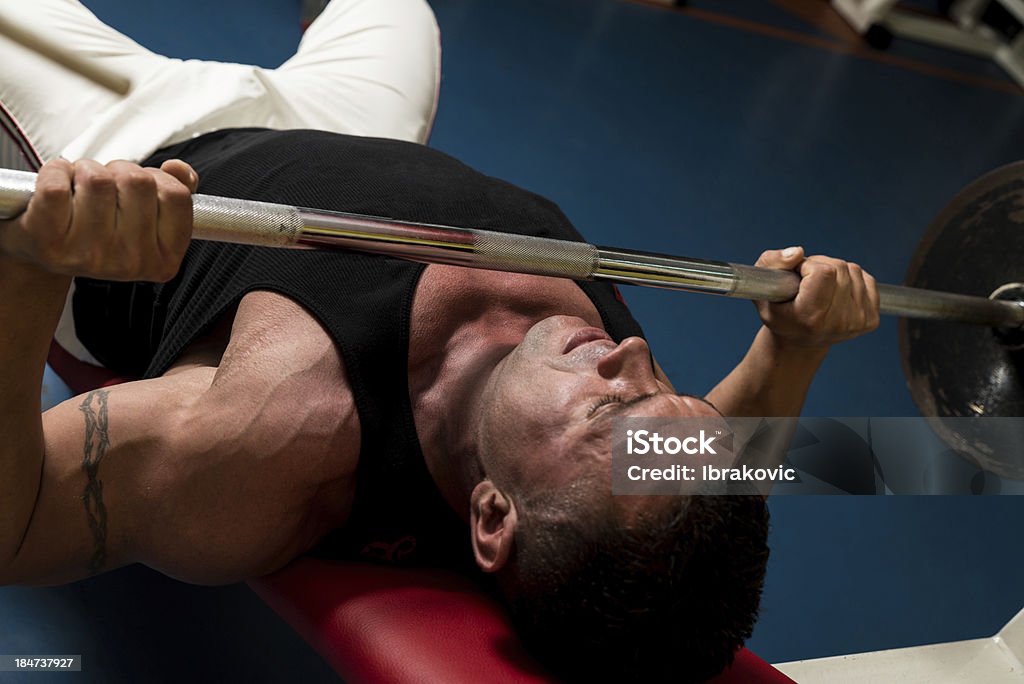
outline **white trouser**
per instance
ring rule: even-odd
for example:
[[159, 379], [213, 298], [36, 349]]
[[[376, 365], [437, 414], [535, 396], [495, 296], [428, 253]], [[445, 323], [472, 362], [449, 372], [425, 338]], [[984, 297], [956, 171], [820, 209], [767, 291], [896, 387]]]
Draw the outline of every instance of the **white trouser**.
[[295, 55], [276, 69], [208, 61], [172, 59], [155, 54], [100, 21], [77, 0], [0, 0], [0, 11], [7, 18], [83, 56], [130, 78], [133, 87], [121, 97], [4, 37], [0, 37], [0, 101], [14, 117], [44, 160], [61, 156], [69, 159], [92, 158], [105, 162], [117, 159], [140, 161], [161, 147], [219, 129], [235, 127], [303, 128], [425, 142], [436, 110], [440, 64], [439, 35], [435, 19], [425, 0], [333, 0], [305, 34]]
[[[440, 45], [437, 25], [426, 0], [333, 0], [305, 33], [296, 54], [277, 69], [195, 60], [182, 61], [155, 54], [100, 21], [76, 0], [0, 0], [3, 16], [71, 50], [128, 77], [133, 84], [127, 95], [121, 97], [0, 35], [0, 103], [10, 113], [43, 161], [53, 158], [141, 161], [160, 148], [218, 129], [244, 127], [283, 129], [316, 129], [349, 134], [426, 142], [436, 111], [440, 70]], [[72, 289], [54, 339], [79, 360], [100, 365], [76, 337], [71, 309]]]

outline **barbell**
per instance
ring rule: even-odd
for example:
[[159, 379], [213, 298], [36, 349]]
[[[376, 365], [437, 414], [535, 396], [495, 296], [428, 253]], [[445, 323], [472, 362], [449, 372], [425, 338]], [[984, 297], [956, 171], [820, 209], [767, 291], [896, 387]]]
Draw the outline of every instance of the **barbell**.
[[[878, 284], [881, 313], [902, 317], [900, 337], [906, 375], [913, 398], [925, 416], [948, 417], [1024, 415], [1024, 393], [1020, 388], [1021, 356], [1024, 345], [1024, 283], [1014, 257], [1024, 254], [1024, 165], [1023, 161], [997, 170], [968, 185], [940, 214], [917, 249], [907, 280], [909, 286]], [[786, 301], [795, 298], [800, 282], [796, 273], [724, 262], [468, 228], [408, 222], [385, 218], [197, 194], [193, 196], [195, 239], [292, 249], [348, 249], [420, 262], [671, 289], [763, 301]], [[949, 428], [950, 421], [937, 421], [933, 427], [954, 449], [989, 470], [1005, 476], [1024, 479], [1024, 437], [1019, 426], [1007, 436], [991, 437], [992, 429]], [[0, 218], [12, 218], [25, 210], [35, 188], [35, 173], [0, 169]], [[963, 263], [975, 265], [965, 272]]]
[[[594, 280], [728, 296], [752, 300], [785, 301], [795, 298], [800, 281], [796, 273], [718, 261], [596, 246], [588, 243], [511, 234], [485, 230], [401, 221], [392, 219], [197, 194], [193, 196], [194, 235], [197, 239], [280, 248], [311, 249], [348, 249], [422, 262], [584, 280]], [[1024, 327], [1024, 302], [891, 285], [878, 284], [882, 314], [987, 325], [1011, 334]], [[36, 175], [30, 172], [0, 169], [0, 218], [11, 218], [24, 211], [33, 192]]]

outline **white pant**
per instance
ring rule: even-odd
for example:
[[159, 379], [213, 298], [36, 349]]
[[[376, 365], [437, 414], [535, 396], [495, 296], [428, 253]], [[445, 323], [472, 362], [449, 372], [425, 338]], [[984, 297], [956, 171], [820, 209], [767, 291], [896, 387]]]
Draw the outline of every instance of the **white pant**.
[[[121, 97], [0, 35], [0, 101], [43, 161], [53, 158], [141, 161], [162, 147], [222, 128], [316, 129], [342, 133], [426, 142], [436, 111], [440, 70], [439, 31], [426, 0], [333, 0], [306, 32], [295, 55], [276, 70], [247, 65], [172, 59], [151, 52], [100, 21], [76, 0], [0, 0], [0, 10], [6, 18], [129, 77], [133, 88]], [[54, 337], [58, 343], [80, 361], [100, 365], [76, 337], [71, 311], [72, 290]]]
[[206, 61], [171, 59], [151, 52], [105, 24], [76, 0], [0, 0], [3, 16], [131, 79], [129, 94], [121, 97], [4, 37], [0, 37], [0, 101], [14, 117], [43, 160], [62, 156], [69, 159], [92, 158], [105, 162], [117, 159], [140, 161], [159, 148], [219, 129], [232, 127], [305, 128], [425, 143], [436, 111], [440, 66], [439, 32], [426, 0], [333, 0], [305, 34], [295, 55], [277, 69]]

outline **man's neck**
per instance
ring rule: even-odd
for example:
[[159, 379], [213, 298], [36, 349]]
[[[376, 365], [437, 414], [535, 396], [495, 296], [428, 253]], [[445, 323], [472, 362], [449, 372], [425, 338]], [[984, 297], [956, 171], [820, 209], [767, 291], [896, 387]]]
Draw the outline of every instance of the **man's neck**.
[[481, 396], [496, 367], [520, 342], [533, 324], [548, 316], [567, 313], [593, 318], [599, 326], [600, 318], [585, 294], [571, 281], [448, 267], [431, 266], [423, 274], [413, 307], [410, 336], [409, 387], [417, 432], [428, 470], [445, 499], [463, 517], [468, 516], [470, 492], [483, 477], [478, 458], [478, 428], [483, 408]]
[[496, 367], [521, 340], [529, 326], [528, 322], [495, 315], [486, 315], [478, 319], [461, 322], [430, 355], [419, 355], [418, 363], [411, 359], [409, 371], [410, 395], [418, 434], [427, 467], [445, 499], [463, 517], [468, 516], [469, 494], [483, 476], [477, 457], [478, 443], [478, 427], [482, 410], [482, 394]]

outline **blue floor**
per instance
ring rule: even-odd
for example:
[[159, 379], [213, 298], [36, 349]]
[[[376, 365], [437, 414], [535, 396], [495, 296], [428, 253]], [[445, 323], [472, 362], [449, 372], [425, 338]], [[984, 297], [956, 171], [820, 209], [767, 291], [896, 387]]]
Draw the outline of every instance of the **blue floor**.
[[[938, 73], [820, 43], [828, 34], [770, 3], [753, 0], [691, 3], [705, 12], [695, 14], [618, 0], [433, 0], [445, 43], [441, 104], [431, 144], [478, 168], [554, 199], [592, 242], [751, 263], [762, 249], [794, 244], [857, 261], [885, 282], [899, 282], [926, 225], [960, 187], [992, 168], [1024, 157], [1024, 95], [1007, 91], [1001, 71], [985, 62], [898, 40], [886, 55], [948, 71]], [[1024, 498], [1014, 497], [773, 498], [772, 556], [762, 618], [749, 646], [770, 661], [779, 661], [984, 636], [995, 631], [1024, 605], [1024, 547], [1014, 543], [1024, 520]], [[215, 590], [184, 587], [137, 568], [58, 590], [0, 589], [0, 653], [84, 653], [93, 665], [84, 681], [137, 680], [178, 681], [188, 672], [219, 681], [331, 681], [329, 671], [242, 587]], [[147, 46], [167, 54], [277, 64], [289, 55], [298, 39], [298, 0], [151, 3], [88, 0], [94, 11]], [[739, 360], [759, 323], [749, 303], [631, 288], [624, 293], [662, 365], [680, 390], [705, 392]], [[821, 416], [900, 416], [917, 414], [902, 380], [894, 321], [888, 320], [876, 334], [836, 347], [813, 386], [806, 413]], [[724, 20], [723, 15], [786, 30], [782, 36]], [[817, 38], [817, 43], [790, 39], [794, 33]]]

